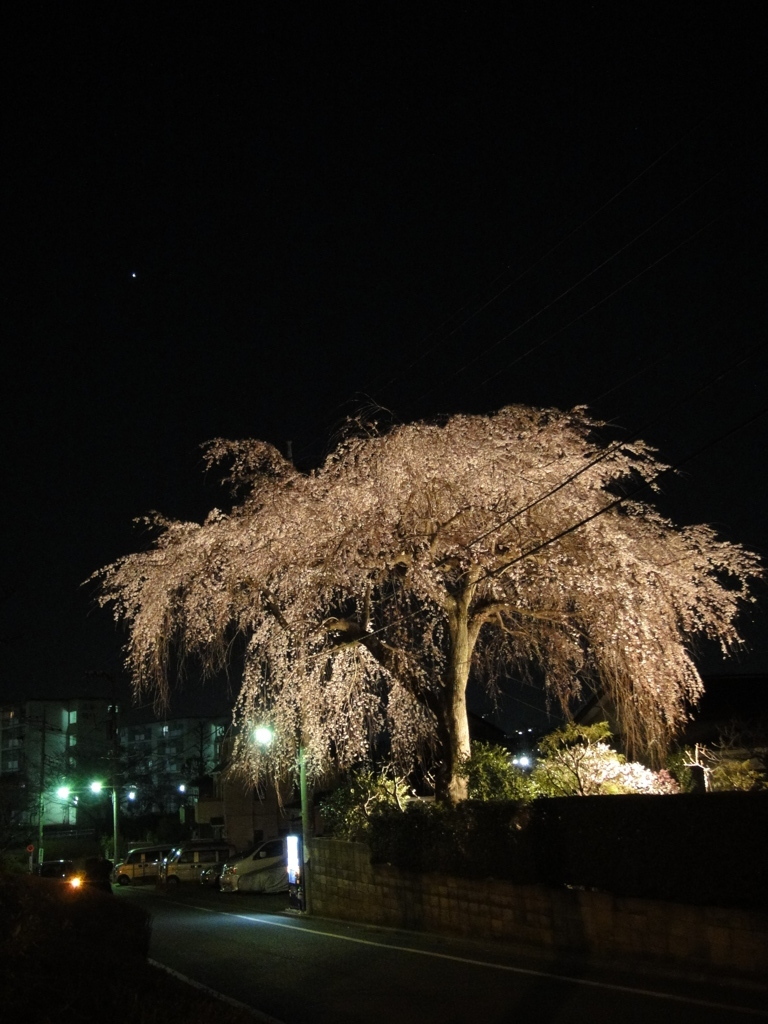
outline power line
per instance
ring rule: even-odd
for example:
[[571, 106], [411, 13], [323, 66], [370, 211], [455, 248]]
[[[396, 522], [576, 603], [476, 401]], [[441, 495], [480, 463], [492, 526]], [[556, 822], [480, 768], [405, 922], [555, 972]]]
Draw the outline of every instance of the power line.
[[[664, 416], [656, 416], [631, 433], [627, 440], [614, 442], [583, 466], [546, 492], [516, 511], [512, 515], [464, 546], [469, 547], [485, 539], [502, 526], [508, 525], [521, 515], [535, 507], [564, 488], [597, 464], [614, 454], [628, 441], [637, 440], [641, 434], [659, 421]], [[725, 369], [708, 379], [691, 391], [676, 403], [677, 408], [694, 398], [724, 378], [731, 372], [742, 365], [765, 345], [760, 342], [747, 351], [737, 362], [732, 363]]]
[[[431, 394], [443, 383], [454, 378], [491, 352], [501, 344], [514, 336], [593, 276], [688, 202], [703, 189], [722, 174], [722, 168], [688, 194], [653, 222], [599, 263], [587, 273], [567, 287], [554, 298], [492, 344], [487, 346], [450, 374], [445, 376], [435, 385], [418, 397], [423, 398]], [[573, 320], [569, 324], [550, 335], [541, 345], [548, 341], [558, 333], [577, 321]], [[536, 346], [524, 354], [523, 358], [541, 346]], [[598, 303], [589, 310], [597, 308]], [[613, 292], [605, 298], [610, 298]]]
[[[498, 298], [542, 263], [640, 181], [655, 167], [664, 160], [705, 123], [709, 121], [726, 104], [722, 101], [717, 107], [690, 127], [632, 178], [570, 231], [506, 285], [497, 291], [476, 310], [463, 320], [446, 335], [441, 335], [439, 341], [425, 349], [398, 374], [379, 385], [382, 391], [406, 377], [409, 371], [447, 339], [451, 337], [494, 302]], [[444, 322], [435, 330], [440, 331], [452, 318], [466, 308], [466, 303], [442, 321]], [[303, 446], [296, 454], [300, 457], [304, 455], [313, 447], [308, 444]], [[369, 381], [361, 390], [365, 393], [374, 393], [375, 389]], [[505, 275], [504, 270], [489, 283], [492, 285]], [[462, 367], [444, 380], [454, 378], [465, 367]], [[710, 179], [694, 191], [698, 191], [709, 183]], [[496, 345], [510, 337], [506, 334]], [[418, 398], [432, 393], [434, 387]], [[669, 215], [677, 207], [673, 207], [665, 216]], [[722, 173], [722, 168], [714, 177]], [[687, 202], [688, 196], [681, 203]], [[578, 287], [578, 282], [571, 287]], [[559, 300], [554, 298], [553, 303]]]
[[[546, 345], [554, 338], [584, 318], [660, 264], [697, 237], [713, 224], [723, 218], [724, 214], [720, 214], [709, 221], [624, 282], [585, 310], [532, 346], [524, 352], [475, 385], [470, 390], [475, 391], [489, 383], [503, 373]], [[472, 364], [468, 363], [443, 380], [451, 379]], [[498, 345], [517, 331], [517, 329], [499, 340]], [[431, 389], [420, 396], [422, 398], [431, 393], [435, 389]]]
[[[502, 574], [514, 565], [528, 558], [592, 522], [633, 498], [665, 474], [677, 470], [727, 438], [749, 426], [768, 413], [767, 405], [751, 416], [713, 438], [673, 464], [666, 466], [652, 477], [643, 481], [631, 490], [615, 499], [596, 511], [531, 547], [498, 569], [485, 571], [478, 579], [478, 583]], [[385, 634], [392, 624], [388, 624], [366, 632], [364, 638], [374, 638]], [[308, 657], [307, 662], [325, 660], [334, 650], [323, 649]], [[418, 610], [400, 616], [400, 622], [416, 619], [422, 612]], [[341, 645], [341, 647], [357, 644], [358, 639]], [[462, 546], [467, 548], [477, 541], [473, 540]], [[496, 529], [506, 525], [502, 522]]]
[[721, 441], [748, 426], [768, 413], [768, 405], [744, 421], [701, 446], [687, 456], [664, 468], [651, 478], [643, 481], [627, 493], [618, 497], [600, 509], [548, 539], [543, 541], [519, 555], [500, 569], [487, 572], [483, 578], [490, 578], [501, 573], [520, 561], [527, 558], [591, 522], [627, 501], [648, 487], [665, 474], [678, 469]]
[[[421, 361], [435, 350], [440, 343], [451, 337], [540, 265], [611, 205], [672, 152], [690, 135], [709, 119], [709, 115], [701, 119], [622, 187], [538, 258], [462, 321], [437, 343], [421, 351], [416, 359], [409, 363], [402, 372], [384, 383], [382, 390], [402, 379]], [[682, 201], [683, 203], [712, 180], [712, 177]], [[449, 322], [456, 313], [461, 312], [465, 305], [443, 321], [443, 324]], [[504, 275], [503, 271], [489, 283], [492, 285]], [[550, 306], [546, 306], [530, 319], [534, 318]], [[550, 305], [558, 301], [562, 295], [554, 299]], [[713, 113], [717, 112], [724, 104], [721, 103]], [[722, 170], [714, 174], [713, 178], [721, 174]], [[666, 216], [678, 207], [673, 207]], [[580, 281], [571, 287], [576, 288]], [[618, 255], [621, 249], [613, 255]], [[589, 274], [596, 272], [599, 267]], [[366, 390], [372, 389], [367, 385]]]

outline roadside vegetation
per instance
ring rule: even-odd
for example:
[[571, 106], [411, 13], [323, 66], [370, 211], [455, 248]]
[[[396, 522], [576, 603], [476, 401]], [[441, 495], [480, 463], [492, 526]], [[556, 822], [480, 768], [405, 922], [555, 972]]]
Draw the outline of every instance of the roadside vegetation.
[[[628, 760], [614, 748], [607, 725], [568, 725], [540, 739], [536, 757], [516, 758], [504, 746], [476, 742], [461, 768], [470, 797], [454, 807], [413, 795], [404, 779], [366, 769], [350, 774], [320, 806], [326, 837], [366, 842], [375, 861], [406, 870], [578, 889], [587, 888], [627, 896], [752, 909], [768, 906], [768, 880], [763, 867], [762, 831], [754, 823], [765, 821], [768, 805], [763, 741], [750, 747], [743, 738], [716, 747], [679, 750], [660, 771]], [[733, 871], [734, 852], [738, 851], [740, 871]]]
[[[731, 731], [712, 746], [681, 747], [668, 755], [666, 767], [656, 771], [638, 762], [632, 762], [614, 748], [609, 726], [604, 722], [586, 726], [571, 723], [539, 739], [537, 755], [524, 768], [503, 745], [481, 742], [472, 743], [471, 755], [461, 763], [457, 773], [465, 780], [469, 801], [529, 803], [544, 798], [622, 795], [666, 795], [699, 792], [759, 791], [768, 789], [768, 770], [765, 759], [766, 743], [764, 736], [754, 737]], [[370, 766], [347, 772], [334, 790], [320, 803], [324, 835], [334, 838], [363, 841], [369, 836], [373, 820], [388, 812], [405, 811], [415, 795], [406, 778], [399, 775], [391, 764], [377, 770]]]
[[[667, 794], [681, 792], [685, 787], [667, 770], [654, 771], [637, 762], [630, 762], [612, 747], [609, 727], [604, 723], [587, 726], [570, 724], [547, 735], [539, 741], [538, 757], [528, 771], [516, 763], [509, 750], [501, 745], [481, 742], [473, 743], [470, 757], [463, 761], [458, 770], [465, 782], [470, 801], [511, 801], [522, 804], [544, 797], [561, 797], [629, 794]], [[406, 778], [398, 775], [393, 765], [376, 770], [368, 766], [347, 773], [338, 785], [321, 803], [324, 835], [349, 840], [364, 840], [368, 835], [374, 818], [386, 812], [404, 811], [413, 795]], [[681, 776], [688, 785], [690, 773], [680, 761]]]
[[251, 1015], [203, 993], [147, 963], [151, 926], [148, 915], [135, 905], [95, 890], [72, 890], [65, 884], [20, 873], [7, 865], [0, 865], [0, 983], [3, 989], [3, 1019], [51, 1024], [148, 1024], [242, 1024], [253, 1020]]

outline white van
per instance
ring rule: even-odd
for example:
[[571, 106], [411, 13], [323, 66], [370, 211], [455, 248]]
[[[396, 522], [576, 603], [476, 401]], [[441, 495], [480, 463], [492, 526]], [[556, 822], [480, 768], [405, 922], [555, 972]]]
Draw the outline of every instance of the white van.
[[235, 851], [234, 846], [225, 842], [212, 840], [199, 840], [185, 843], [171, 852], [165, 859], [160, 869], [158, 881], [162, 884], [175, 885], [181, 882], [199, 882], [201, 873], [212, 867], [231, 859]]
[[129, 850], [123, 861], [116, 864], [112, 874], [113, 881], [120, 885], [125, 885], [145, 881], [156, 881], [162, 861], [173, 851], [171, 844], [156, 846], [147, 846], [135, 847]]
[[220, 890], [224, 892], [246, 891], [275, 893], [288, 890], [287, 861], [287, 845], [284, 837], [264, 842], [248, 853], [224, 864], [219, 883]]

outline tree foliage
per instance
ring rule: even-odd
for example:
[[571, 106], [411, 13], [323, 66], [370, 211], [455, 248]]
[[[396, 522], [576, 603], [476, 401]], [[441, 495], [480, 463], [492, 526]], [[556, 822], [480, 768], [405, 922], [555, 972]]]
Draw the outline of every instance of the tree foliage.
[[[758, 561], [741, 547], [720, 541], [707, 526], [677, 527], [644, 502], [618, 499], [622, 491], [653, 482], [663, 467], [644, 442], [606, 443], [586, 412], [512, 406], [488, 416], [457, 415], [438, 423], [411, 423], [380, 434], [370, 425], [341, 439], [320, 469], [302, 474], [264, 441], [213, 441], [206, 447], [207, 465], [225, 464], [235, 503], [227, 514], [215, 508], [202, 524], [151, 517], [158, 536], [150, 549], [129, 555], [99, 572], [100, 597], [129, 628], [126, 660], [136, 689], [167, 695], [169, 666], [195, 654], [211, 672], [226, 664], [235, 635], [246, 638], [247, 652], [235, 717], [242, 727], [235, 757], [246, 776], [289, 772], [301, 743], [311, 772], [353, 765], [385, 737], [390, 758], [405, 767], [432, 749], [437, 760], [437, 796], [454, 801], [467, 793], [457, 767], [470, 755], [465, 696], [470, 673], [490, 687], [505, 673], [542, 669], [548, 693], [567, 710], [586, 688], [598, 687], [611, 699], [630, 746], [661, 749], [703, 689], [689, 646], [697, 636], [713, 638], [727, 651], [740, 642], [735, 622]], [[251, 741], [252, 726], [269, 723], [277, 737], [267, 753]]]
[[637, 793], [662, 795], [679, 792], [679, 787], [665, 768], [656, 772], [637, 762], [629, 762], [609, 745], [610, 731], [606, 722], [588, 726], [570, 724], [544, 737], [538, 745], [542, 755], [530, 777], [530, 795], [555, 797], [606, 795]]
[[708, 792], [768, 790], [768, 739], [763, 728], [745, 726], [739, 723], [733, 723], [722, 731], [717, 740], [711, 745], [697, 744], [675, 750], [667, 760], [668, 767], [684, 792], [693, 792], [698, 788]]
[[510, 752], [500, 745], [475, 741], [472, 745], [471, 756], [458, 767], [459, 775], [467, 780], [468, 798], [486, 801], [493, 800], [525, 800], [531, 798], [531, 789], [526, 773], [512, 764]]
[[320, 804], [324, 833], [330, 837], [352, 841], [362, 841], [367, 837], [372, 816], [384, 810], [403, 811], [410, 797], [406, 780], [392, 771], [364, 768], [351, 771]]

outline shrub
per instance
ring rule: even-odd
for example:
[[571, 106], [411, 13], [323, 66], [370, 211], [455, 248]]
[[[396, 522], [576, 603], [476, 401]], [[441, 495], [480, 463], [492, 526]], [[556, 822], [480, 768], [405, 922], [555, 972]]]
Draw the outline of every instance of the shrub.
[[404, 779], [391, 772], [362, 769], [349, 773], [335, 790], [321, 802], [320, 807], [325, 833], [329, 837], [351, 841], [362, 841], [367, 837], [372, 816], [386, 808], [401, 813], [410, 797]]
[[0, 873], [0, 990], [3, 994], [3, 1016], [9, 1021], [35, 1021], [44, 1024], [104, 1024], [172, 1024], [247, 1024], [253, 1017], [199, 991], [146, 963], [150, 934], [148, 914], [132, 903], [95, 890], [74, 891], [57, 881]]
[[475, 877], [511, 877], [520, 882], [533, 880], [532, 867], [524, 834], [529, 812], [523, 803], [506, 801], [477, 801], [467, 800], [454, 807], [423, 801], [412, 801], [401, 814], [383, 810], [371, 818], [369, 840], [374, 861], [390, 863], [407, 870], [422, 872], [438, 872]]
[[482, 801], [495, 800], [505, 800], [522, 801], [530, 798], [532, 794], [530, 783], [526, 774], [511, 763], [509, 750], [499, 745], [474, 741], [471, 750], [471, 756], [459, 768], [459, 774], [468, 780], [468, 798]]
[[629, 762], [609, 746], [610, 731], [606, 722], [588, 726], [570, 724], [544, 737], [538, 744], [542, 755], [531, 776], [531, 783], [536, 795], [552, 797], [634, 794], [664, 795], [679, 792], [679, 786], [667, 771], [655, 772], [639, 763]]
[[589, 888], [621, 895], [696, 904], [768, 909], [768, 863], [765, 858], [763, 836], [768, 826], [768, 792], [670, 795], [666, 796], [630, 795], [547, 798], [528, 803], [466, 801], [454, 808], [413, 801], [403, 814], [383, 813], [372, 818], [369, 841], [373, 861], [416, 872], [439, 872], [461, 876], [506, 879], [513, 882]]

